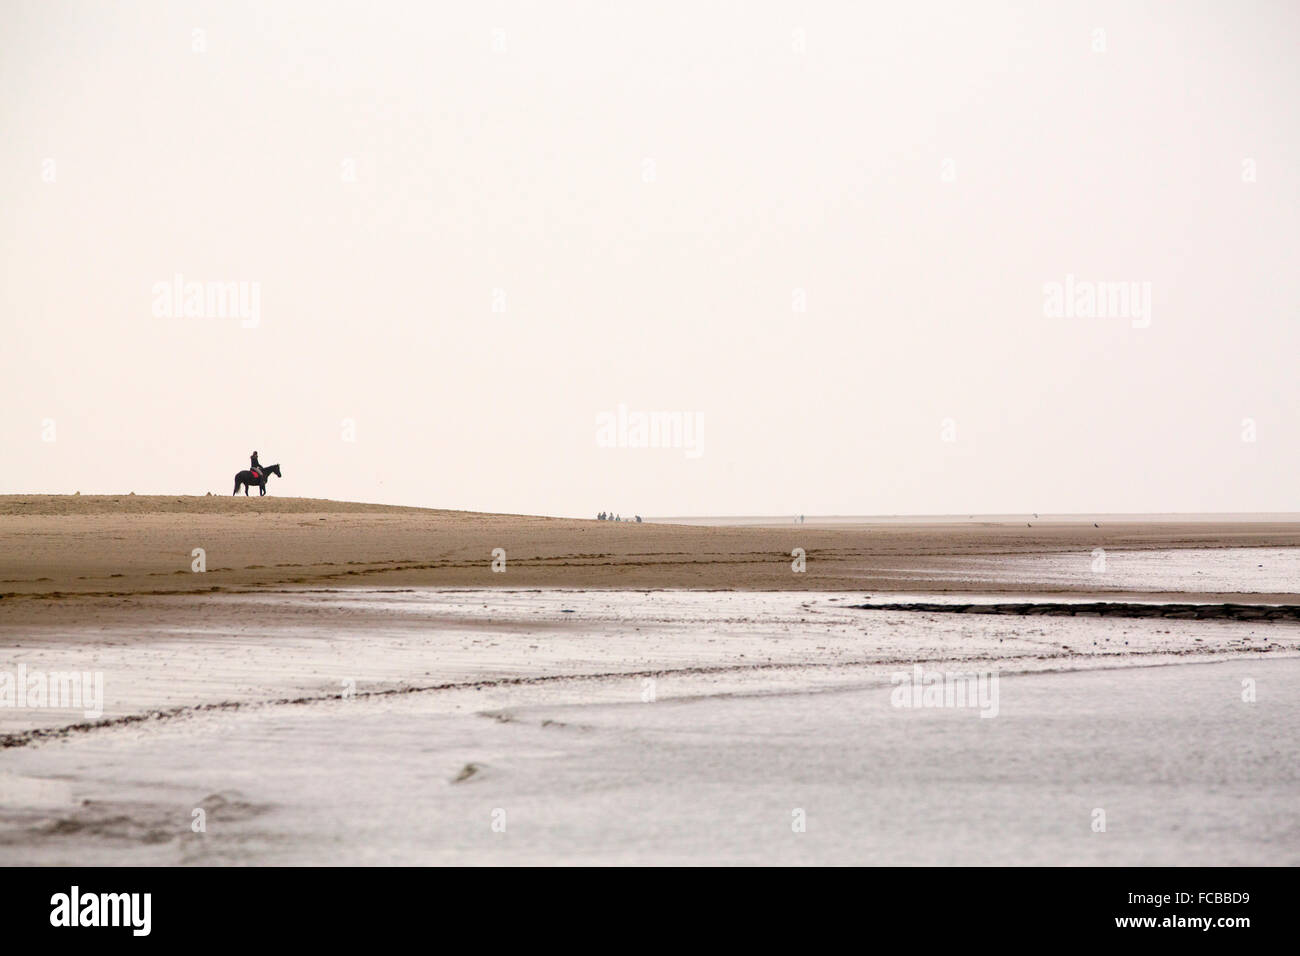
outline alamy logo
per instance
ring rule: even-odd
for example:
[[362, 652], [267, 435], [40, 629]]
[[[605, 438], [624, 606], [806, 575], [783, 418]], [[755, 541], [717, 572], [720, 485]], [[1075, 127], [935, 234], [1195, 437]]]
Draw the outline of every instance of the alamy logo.
[[1130, 319], [1133, 328], [1145, 328], [1151, 325], [1152, 283], [1131, 281], [1098, 281], [1076, 280], [1072, 273], [1067, 275], [1064, 283], [1052, 281], [1044, 283], [1044, 316], [1050, 318], [1111, 318]]
[[999, 709], [999, 695], [998, 676], [996, 672], [964, 673], [926, 671], [917, 663], [910, 672], [898, 672], [891, 676], [891, 683], [896, 685], [891, 693], [891, 704], [897, 708], [979, 708], [981, 718], [997, 717]]
[[152, 314], [158, 318], [239, 319], [243, 328], [257, 328], [260, 323], [260, 303], [261, 283], [256, 281], [186, 281], [182, 274], [176, 273], [170, 282], [164, 280], [155, 283], [152, 288], [153, 299]]
[[103, 712], [103, 672], [45, 672], [37, 670], [28, 671], [26, 664], [19, 664], [16, 672], [0, 671], [0, 707], [25, 708], [82, 709], [86, 718], [99, 718]]
[[702, 454], [703, 415], [699, 412], [629, 411], [625, 404], [620, 403], [615, 411], [602, 411], [596, 415], [596, 445], [602, 448], [650, 448], [683, 449], [687, 458], [699, 458]]
[[59, 893], [51, 897], [50, 924], [55, 927], [131, 927], [135, 936], [149, 936], [151, 929], [151, 893], [95, 893], [81, 894], [78, 886], [73, 885], [69, 894]]

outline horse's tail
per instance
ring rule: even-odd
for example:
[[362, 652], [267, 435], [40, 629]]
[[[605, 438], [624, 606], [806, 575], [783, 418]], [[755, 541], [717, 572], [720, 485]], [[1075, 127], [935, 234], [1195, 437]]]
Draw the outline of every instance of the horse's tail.
[[232, 492], [232, 495], [237, 495], [240, 485], [238, 474], [235, 478], [234, 489]]

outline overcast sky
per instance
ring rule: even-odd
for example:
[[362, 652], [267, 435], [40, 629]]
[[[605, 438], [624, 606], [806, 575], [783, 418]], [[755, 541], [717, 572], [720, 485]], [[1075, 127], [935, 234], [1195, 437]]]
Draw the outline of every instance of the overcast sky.
[[[58, 2], [0, 3], [0, 320], [3, 324], [0, 492], [228, 493], [253, 448], [285, 470], [270, 493], [500, 511], [560, 514], [841, 514], [1106, 511], [1296, 511], [1300, 480], [1300, 112], [1297, 108], [1300, 7], [1293, 3], [706, 3]], [[636, 448], [635, 412], [675, 412], [692, 429], [675, 448]], [[1090, 314], [1086, 296], [1121, 281], [1136, 294], [1120, 314]], [[246, 314], [220, 314], [216, 283], [244, 283]], [[1053, 312], [1051, 285], [1080, 307]], [[189, 283], [204, 315], [185, 315]]]

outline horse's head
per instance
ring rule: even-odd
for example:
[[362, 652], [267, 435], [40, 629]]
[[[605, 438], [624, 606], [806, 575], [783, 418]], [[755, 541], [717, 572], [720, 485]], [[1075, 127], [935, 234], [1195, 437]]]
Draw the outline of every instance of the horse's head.
[[278, 477], [282, 477], [279, 463], [266, 467], [265, 471], [269, 474], [273, 474]]

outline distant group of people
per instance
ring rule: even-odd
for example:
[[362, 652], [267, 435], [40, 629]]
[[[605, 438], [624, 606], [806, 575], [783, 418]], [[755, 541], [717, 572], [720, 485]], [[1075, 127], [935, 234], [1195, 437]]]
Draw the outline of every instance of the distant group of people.
[[642, 523], [643, 518], [639, 515], [625, 519], [618, 515], [601, 511], [597, 516], [597, 520], [622, 521], [635, 521], [635, 523]]

